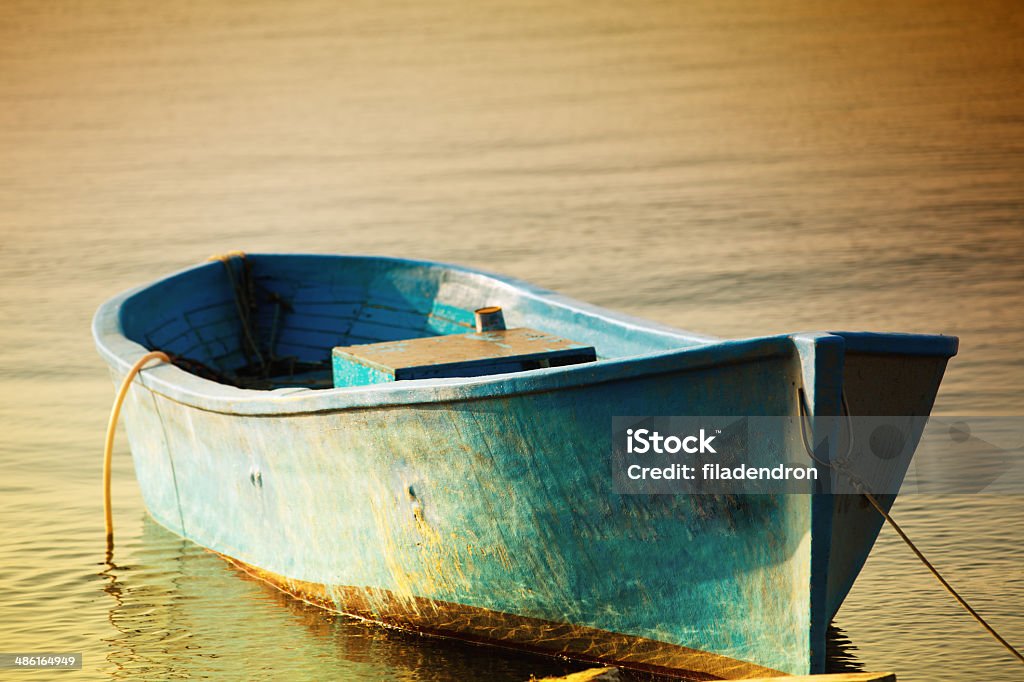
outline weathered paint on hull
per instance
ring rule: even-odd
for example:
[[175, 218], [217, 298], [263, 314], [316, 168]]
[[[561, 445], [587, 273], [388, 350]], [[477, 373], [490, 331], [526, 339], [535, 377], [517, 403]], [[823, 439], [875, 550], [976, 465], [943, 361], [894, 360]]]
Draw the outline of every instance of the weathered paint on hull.
[[[928, 364], [927, 400], [897, 406], [927, 411], [950, 350], [948, 343], [933, 349], [916, 338], [804, 335], [711, 344], [679, 332], [677, 351], [480, 379], [403, 382], [375, 390], [253, 392], [202, 382], [172, 366], [149, 370], [132, 391], [124, 412], [137, 476], [149, 511], [159, 523], [327, 607], [383, 622], [480, 641], [501, 641], [537, 651], [721, 678], [822, 669], [825, 626], [874, 541], [877, 528], [851, 533], [835, 522], [848, 516], [829, 495], [736, 496], [624, 496], [613, 493], [610, 467], [611, 419], [617, 415], [789, 415], [793, 425], [772, 448], [800, 452], [798, 389], [805, 389], [812, 415], [839, 415], [847, 342], [869, 355], [902, 356]], [[664, 346], [672, 335], [559, 299], [547, 330], [610, 349], [601, 327], [622, 326], [622, 348], [635, 348], [647, 334]], [[143, 347], [119, 336], [118, 299], [96, 315], [97, 342], [118, 378]], [[539, 293], [517, 292], [520, 312]], [[832, 566], [832, 556], [854, 557]]]
[[793, 404], [793, 358], [782, 357], [732, 366], [731, 380], [674, 391], [664, 376], [579, 389], [453, 403], [270, 418], [237, 416], [188, 409], [156, 394], [135, 390], [126, 411], [129, 439], [147, 506], [157, 521], [207, 547], [270, 572], [311, 583], [368, 587], [366, 603], [386, 613], [378, 589], [411, 603], [421, 597], [682, 644], [784, 670], [806, 669], [809, 658], [810, 497], [619, 496], [612, 491], [610, 425], [613, 414], [695, 413], [712, 405], [708, 391], [758, 384], [777, 376], [774, 401], [763, 400], [769, 389], [748, 391], [749, 399], [732, 405], [739, 415]]

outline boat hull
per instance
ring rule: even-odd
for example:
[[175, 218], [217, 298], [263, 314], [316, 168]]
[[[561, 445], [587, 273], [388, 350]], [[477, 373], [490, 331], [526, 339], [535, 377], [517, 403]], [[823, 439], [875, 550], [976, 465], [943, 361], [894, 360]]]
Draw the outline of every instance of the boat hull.
[[[424, 604], [461, 604], [468, 608], [685, 646], [774, 669], [805, 670], [809, 659], [811, 496], [621, 496], [614, 493], [610, 468], [611, 418], [617, 414], [690, 413], [723, 414], [726, 404], [734, 414], [792, 409], [798, 366], [791, 354], [732, 364], [726, 377], [722, 368], [693, 370], [700, 382], [669, 374], [563, 390], [446, 403], [268, 417], [197, 411], [153, 392], [134, 390], [125, 411], [135, 468], [148, 509], [158, 522], [206, 547], [277, 576], [326, 587], [337, 610], [392, 623], [424, 627], [401, 614], [421, 612]], [[468, 638], [491, 638], [472, 617], [460, 625], [439, 618], [435, 630]], [[587, 654], [540, 632], [527, 646], [556, 653]], [[729, 387], [751, 386], [746, 405]]]

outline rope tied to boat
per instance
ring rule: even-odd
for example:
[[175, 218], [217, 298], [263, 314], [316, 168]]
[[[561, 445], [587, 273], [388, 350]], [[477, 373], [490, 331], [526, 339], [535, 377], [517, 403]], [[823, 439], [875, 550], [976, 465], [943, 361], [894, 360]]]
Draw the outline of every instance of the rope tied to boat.
[[135, 377], [147, 363], [153, 360], [170, 363], [171, 359], [167, 354], [161, 351], [150, 351], [137, 360], [127, 373], [120, 386], [110, 413], [106, 435], [104, 454], [103, 475], [103, 487], [106, 541], [108, 559], [113, 549], [113, 528], [111, 494], [111, 475], [113, 447], [117, 424], [123, 403], [130, 387]]
[[1024, 655], [1012, 645], [985, 620], [953, 587], [942, 575], [879, 502], [875, 496], [865, 489], [863, 482], [848, 469], [849, 459], [853, 446], [853, 431], [850, 413], [844, 390], [841, 396], [841, 404], [847, 426], [847, 445], [845, 453], [834, 461], [823, 461], [817, 457], [809, 442], [806, 425], [808, 418], [804, 392], [801, 387], [798, 397], [800, 417], [800, 433], [804, 448], [812, 460], [847, 477], [856, 491], [880, 514], [938, 581], [970, 615], [988, 631], [990, 635], [1019, 660], [1024, 664]]
[[[297, 375], [313, 371], [330, 370], [331, 360], [304, 360], [295, 355], [280, 356], [277, 352], [285, 317], [294, 311], [292, 304], [285, 296], [271, 289], [254, 274], [252, 264], [244, 251], [235, 250], [209, 257], [206, 262], [219, 262], [223, 264], [237, 317], [240, 333], [238, 350], [245, 357], [245, 364], [232, 370], [216, 372], [222, 375], [217, 380], [242, 388], [266, 388], [274, 383], [273, 378], [282, 376], [294, 379]], [[270, 317], [268, 330], [266, 319], [260, 322], [261, 315]]]
[[[265, 375], [267, 371], [267, 362], [260, 350], [255, 329], [254, 317], [256, 308], [249, 266], [245, 252], [237, 250], [209, 257], [208, 262], [221, 262], [224, 266], [232, 292], [235, 306], [242, 332], [243, 343], [241, 348], [248, 362], [252, 363], [254, 357], [261, 376]], [[241, 262], [241, 271], [237, 279], [231, 262], [237, 259]]]
[[207, 262], [214, 262], [218, 261], [223, 262], [227, 261], [233, 258], [245, 258], [247, 254], [245, 251], [239, 250], [233, 250], [220, 254], [214, 254], [207, 258]]

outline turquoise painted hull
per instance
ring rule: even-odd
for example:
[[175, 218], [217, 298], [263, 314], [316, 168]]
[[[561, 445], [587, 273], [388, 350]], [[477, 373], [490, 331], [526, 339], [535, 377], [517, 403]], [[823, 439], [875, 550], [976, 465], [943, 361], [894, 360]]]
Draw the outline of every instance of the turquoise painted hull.
[[[149, 512], [162, 525], [227, 557], [299, 596], [336, 610], [421, 631], [705, 679], [733, 678], [777, 671], [798, 674], [822, 670], [825, 629], [864, 563], [881, 521], [855, 497], [818, 494], [758, 496], [617, 495], [611, 487], [611, 419], [620, 415], [798, 415], [801, 387], [813, 418], [838, 414], [844, 390], [852, 414], [927, 415], [956, 340], [948, 337], [819, 333], [724, 341], [659, 326], [579, 303], [513, 280], [450, 266], [393, 259], [316, 256], [251, 256], [246, 259], [262, 292], [273, 292], [254, 314], [264, 332], [263, 349], [315, 364], [336, 345], [467, 331], [474, 307], [501, 305], [510, 326], [529, 326], [596, 347], [595, 363], [484, 377], [409, 381], [318, 390], [296, 386], [257, 391], [224, 385], [168, 365], [146, 369], [129, 394], [124, 416], [137, 477]], [[247, 358], [224, 263], [210, 263], [114, 298], [99, 309], [93, 324], [97, 345], [117, 381], [147, 349], [159, 348], [228, 372]], [[802, 450], [797, 419], [785, 447]]]

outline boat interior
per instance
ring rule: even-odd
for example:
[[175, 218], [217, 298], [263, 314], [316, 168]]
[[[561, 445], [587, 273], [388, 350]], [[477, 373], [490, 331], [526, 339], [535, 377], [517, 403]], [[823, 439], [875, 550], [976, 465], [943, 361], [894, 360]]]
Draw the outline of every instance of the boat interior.
[[522, 284], [450, 266], [406, 260], [373, 257], [294, 255], [238, 255], [221, 258], [162, 280], [130, 295], [121, 306], [121, 323], [125, 336], [150, 349], [166, 351], [178, 367], [207, 379], [241, 388], [267, 390], [286, 387], [336, 388], [332, 372], [332, 348], [475, 332], [474, 310], [486, 306], [502, 306], [508, 327], [527, 327], [595, 347], [597, 360], [640, 355], [708, 343], [706, 339], [617, 316]]

